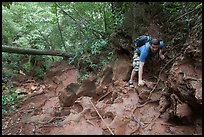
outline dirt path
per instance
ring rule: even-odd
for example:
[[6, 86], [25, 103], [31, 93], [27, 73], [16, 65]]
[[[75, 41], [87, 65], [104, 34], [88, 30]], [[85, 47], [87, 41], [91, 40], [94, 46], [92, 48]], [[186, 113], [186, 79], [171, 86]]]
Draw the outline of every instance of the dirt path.
[[[163, 134], [167, 135], [182, 134], [201, 134], [202, 130], [199, 119], [195, 125], [183, 126], [178, 126], [171, 124], [166, 121], [164, 116], [160, 117], [160, 114], [158, 110], [158, 102], [151, 103], [139, 108], [135, 108], [141, 104], [138, 103], [139, 99], [138, 95], [136, 91], [127, 87], [126, 82], [118, 80], [102, 89], [107, 96], [98, 101], [90, 97], [79, 97], [71, 107], [60, 108], [58, 94], [68, 84], [77, 82], [78, 72], [73, 66], [69, 65], [65, 62], [61, 62], [52, 67], [45, 77], [44, 83], [38, 83], [34, 81], [26, 84], [33, 88], [24, 89], [32, 94], [27, 94], [27, 96], [19, 107], [17, 112], [10, 115], [2, 120], [2, 135], [26, 135], [31, 134], [65, 135], [77, 134], [84, 135], [108, 135], [113, 134], [117, 135], [144, 134]], [[22, 88], [29, 87], [25, 84]]]

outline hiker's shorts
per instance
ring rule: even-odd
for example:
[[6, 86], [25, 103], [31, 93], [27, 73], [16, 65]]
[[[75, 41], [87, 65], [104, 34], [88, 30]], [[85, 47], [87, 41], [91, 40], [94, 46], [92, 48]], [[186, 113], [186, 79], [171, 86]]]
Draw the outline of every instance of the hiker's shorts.
[[135, 52], [133, 58], [133, 69], [136, 73], [139, 69], [139, 57], [137, 53], [138, 52]]

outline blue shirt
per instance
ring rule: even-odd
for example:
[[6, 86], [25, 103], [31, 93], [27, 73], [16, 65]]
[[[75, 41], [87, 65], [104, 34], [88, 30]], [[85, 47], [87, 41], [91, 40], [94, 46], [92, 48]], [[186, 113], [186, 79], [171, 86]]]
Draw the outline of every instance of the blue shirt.
[[159, 49], [156, 53], [153, 53], [149, 50], [150, 44], [149, 42], [144, 44], [143, 46], [136, 48], [136, 51], [139, 56], [139, 58], [141, 62], [145, 62], [145, 60], [149, 57], [156, 55], [157, 52], [158, 54], [158, 51], [162, 48], [164, 47], [164, 42], [162, 41], [160, 41]]

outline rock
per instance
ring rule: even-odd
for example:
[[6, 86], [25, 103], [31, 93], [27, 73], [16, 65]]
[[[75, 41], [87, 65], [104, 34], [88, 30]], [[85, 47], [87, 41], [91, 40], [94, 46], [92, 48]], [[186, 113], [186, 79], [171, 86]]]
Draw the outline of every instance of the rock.
[[63, 108], [61, 111], [61, 116], [68, 116], [70, 113], [70, 109], [68, 108]]
[[191, 120], [192, 112], [189, 106], [187, 105], [189, 104], [183, 103], [182, 104], [178, 104], [176, 107], [176, 115], [181, 119], [183, 124], [187, 124], [192, 123], [192, 118]]
[[127, 55], [123, 55], [123, 54], [119, 56], [116, 60], [114, 64], [113, 71], [113, 80], [115, 81], [120, 80], [120, 79], [124, 81], [128, 81], [130, 76], [131, 65], [131, 61], [129, 57]]
[[189, 108], [188, 104], [184, 103], [180, 104], [179, 103], [176, 107], [176, 115], [181, 118], [191, 116], [192, 113], [190, 107]]
[[145, 81], [146, 86], [150, 89], [153, 89], [156, 83], [154, 82], [149, 81]]
[[137, 91], [138, 95], [141, 100], [146, 100], [148, 97], [150, 92], [151, 91], [146, 88], [148, 87], [142, 86], [144, 87], [138, 86], [134, 89]]
[[47, 122], [53, 118], [50, 114], [42, 114], [40, 115], [36, 115], [31, 117], [30, 120], [32, 122], [44, 122], [42, 123]]
[[159, 112], [162, 113], [166, 111], [167, 107], [169, 107], [170, 103], [168, 100], [165, 96], [161, 96], [159, 103], [158, 109], [159, 107]]
[[105, 90], [100, 86], [99, 85], [96, 89], [96, 94], [98, 95], [102, 95], [103, 94], [103, 90]]
[[178, 57], [172, 66], [171, 70], [170, 68], [170, 73], [168, 77], [168, 81], [167, 83], [168, 87], [172, 89], [182, 96], [182, 99], [186, 101], [190, 102], [191, 105], [195, 107], [200, 103], [201, 105], [202, 99], [202, 94], [201, 96], [202, 86], [202, 73], [200, 69], [196, 69], [193, 65], [191, 60], [190, 59], [186, 59], [183, 55], [179, 57]]
[[75, 83], [71, 83], [71, 84], [67, 86], [67, 88], [61, 91], [60, 92], [59, 98], [60, 106], [64, 107], [68, 107], [73, 105], [75, 100], [77, 99], [77, 97], [76, 93], [80, 86], [79, 84]]
[[112, 83], [113, 71], [112, 67], [109, 65], [103, 70], [102, 74], [103, 74], [102, 80], [101, 78], [99, 86], [100, 85], [102, 87], [103, 87], [111, 83]]
[[202, 83], [199, 81], [190, 81], [191, 88], [192, 87], [195, 91], [195, 98], [196, 98], [198, 103], [201, 104], [202, 104]]
[[88, 79], [87, 79], [83, 81], [82, 82], [82, 83], [80, 87], [79, 88], [76, 93], [77, 97], [84, 96], [88, 96], [92, 97], [96, 95], [96, 87], [95, 82]]
[[114, 118], [110, 124], [110, 129], [114, 129], [113, 132], [117, 135], [125, 135], [125, 133], [127, 129], [126, 128], [128, 122], [129, 121], [124, 118], [125, 117], [119, 116], [114, 116]]

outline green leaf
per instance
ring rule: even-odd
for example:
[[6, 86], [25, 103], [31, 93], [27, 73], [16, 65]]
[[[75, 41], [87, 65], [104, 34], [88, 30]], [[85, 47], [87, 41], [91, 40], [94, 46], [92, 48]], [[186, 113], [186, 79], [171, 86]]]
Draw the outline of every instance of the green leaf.
[[51, 7], [51, 12], [55, 14], [56, 14], [57, 10], [57, 5], [58, 4], [54, 3], [53, 4]]
[[202, 3], [201, 3], [195, 7], [197, 8], [195, 9], [200, 9], [202, 12]]
[[9, 10], [10, 8], [10, 4], [11, 6], [12, 2], [2, 2], [2, 5], [8, 8]]

